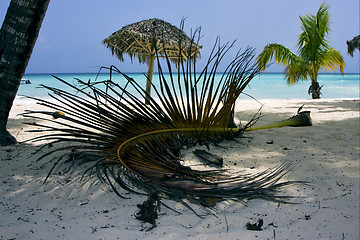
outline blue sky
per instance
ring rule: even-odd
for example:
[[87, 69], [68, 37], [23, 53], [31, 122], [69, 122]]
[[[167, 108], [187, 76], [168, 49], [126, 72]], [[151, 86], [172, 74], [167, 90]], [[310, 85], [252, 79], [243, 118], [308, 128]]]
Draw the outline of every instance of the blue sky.
[[[47, 11], [40, 33], [27, 68], [26, 73], [56, 73], [97, 72], [100, 66], [115, 65], [124, 72], [147, 72], [147, 65], [138, 63], [136, 59], [132, 62], [126, 55], [124, 62], [119, 62], [101, 42], [106, 37], [128, 24], [155, 17], [179, 26], [181, 19], [186, 18], [184, 31], [188, 34], [197, 27], [201, 27], [202, 37], [200, 43], [203, 47], [201, 51], [202, 57], [199, 61], [200, 66], [206, 61], [217, 36], [220, 36], [222, 43], [237, 40], [234, 50], [225, 59], [224, 63], [228, 62], [240, 48], [244, 49], [249, 46], [256, 49], [258, 55], [267, 43], [280, 43], [296, 52], [297, 37], [301, 33], [299, 16], [309, 13], [315, 14], [324, 0], [160, 0], [52, 0]], [[330, 0], [325, 1], [330, 8], [331, 20], [330, 44], [342, 54], [346, 64], [345, 73], [360, 73], [359, 52], [356, 51], [353, 58], [348, 55], [346, 42], [360, 33], [359, 0]], [[10, 0], [0, 0], [0, 22], [4, 19]], [[266, 72], [282, 72], [284, 67], [274, 63]]]

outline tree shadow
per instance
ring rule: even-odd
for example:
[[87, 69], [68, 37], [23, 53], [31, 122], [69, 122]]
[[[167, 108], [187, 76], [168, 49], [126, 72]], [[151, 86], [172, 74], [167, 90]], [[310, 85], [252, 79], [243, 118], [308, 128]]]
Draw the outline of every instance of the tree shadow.
[[[285, 161], [290, 161], [295, 164], [293, 168], [283, 180], [306, 181], [311, 185], [306, 187], [292, 186], [284, 190], [290, 194], [296, 194], [301, 205], [296, 208], [309, 214], [313, 220], [329, 213], [334, 219], [328, 219], [327, 223], [339, 223], [339, 216], [346, 215], [346, 224], [357, 221], [358, 214], [352, 206], [343, 206], [351, 201], [355, 203], [358, 198], [359, 177], [358, 173], [359, 135], [359, 122], [354, 119], [359, 117], [359, 100], [344, 100], [329, 102], [307, 102], [304, 108], [311, 111], [315, 125], [308, 127], [288, 127], [250, 132], [246, 133], [243, 138], [235, 142], [226, 142], [222, 146], [227, 148], [212, 146], [210, 152], [224, 157], [224, 167], [234, 171], [244, 171], [248, 173], [255, 173], [259, 171], [274, 167]], [[96, 176], [84, 185], [79, 181], [86, 168], [81, 167], [74, 171], [72, 176], [64, 174], [62, 170], [56, 171], [47, 184], [42, 184], [52, 164], [42, 166], [43, 162], [36, 162], [36, 158], [57, 146], [47, 147], [43, 145], [24, 144], [8, 147], [1, 147], [0, 177], [2, 184], [0, 206], [3, 210], [5, 219], [16, 216], [12, 222], [25, 222], [21, 219], [32, 221], [37, 217], [38, 222], [48, 220], [59, 223], [60, 219], [68, 219], [68, 224], [75, 223], [68, 216], [77, 215], [77, 220], [86, 221], [94, 215], [98, 215], [98, 230], [106, 222], [112, 223], [114, 219], [104, 219], [104, 213], [121, 202], [123, 208], [116, 208], [116, 213], [134, 226], [138, 226], [138, 222], [130, 214], [136, 211], [136, 204], [144, 201], [144, 196], [128, 195], [133, 200], [122, 200], [101, 184], [92, 185]], [[251, 216], [243, 207], [234, 208], [229, 206], [234, 204], [220, 203], [214, 208], [220, 212], [229, 209], [238, 213], [243, 210], [249, 219], [254, 213], [265, 214], [269, 211], [273, 211], [274, 215], [280, 214], [284, 211], [290, 212], [285, 219], [278, 222], [278, 226], [283, 226], [297, 214], [291, 205], [275, 208], [262, 208], [265, 202], [252, 200]], [[263, 116], [264, 122], [272, 120], [280, 121], [295, 114], [299, 104], [295, 103], [288, 106], [285, 110], [272, 112], [265, 109]], [[19, 136], [25, 140], [27, 136], [25, 131], [33, 127], [24, 125], [23, 122], [32, 122], [30, 119], [9, 119], [10, 132], [19, 131]], [[335, 119], [321, 119], [324, 114], [341, 114], [349, 111], [353, 112], [352, 117]], [[246, 113], [250, 118], [257, 110], [237, 113], [242, 116]], [[172, 219], [173, 212], [169, 212], [165, 219]], [[163, 229], [160, 222], [158, 230], [154, 229], [155, 233]], [[191, 233], [198, 229], [186, 229]], [[232, 215], [228, 215], [229, 221]], [[190, 220], [196, 222], [201, 220]], [[41, 152], [37, 152], [42, 147]]]

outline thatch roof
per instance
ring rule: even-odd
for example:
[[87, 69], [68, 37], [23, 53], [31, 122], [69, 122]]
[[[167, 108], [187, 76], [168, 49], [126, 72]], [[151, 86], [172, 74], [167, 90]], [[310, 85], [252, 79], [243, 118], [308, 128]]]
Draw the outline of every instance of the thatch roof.
[[360, 35], [357, 36], [352, 39], [353, 40], [347, 41], [348, 49], [348, 54], [350, 54], [353, 58], [353, 53], [355, 49], [358, 49], [360, 52]]
[[111, 50], [112, 54], [117, 56], [122, 61], [124, 60], [123, 55], [125, 53], [129, 54], [131, 58], [137, 57], [141, 63], [148, 62], [149, 56], [155, 54], [156, 49], [159, 56], [164, 56], [164, 50], [172, 62], [178, 63], [179, 59], [179, 53], [181, 47], [182, 60], [188, 60], [188, 58], [196, 58], [200, 56], [199, 49], [202, 47], [195, 43], [180, 29], [160, 19], [152, 18], [154, 19], [145, 20], [125, 26], [118, 31], [113, 33], [112, 35], [103, 40], [103, 44]]

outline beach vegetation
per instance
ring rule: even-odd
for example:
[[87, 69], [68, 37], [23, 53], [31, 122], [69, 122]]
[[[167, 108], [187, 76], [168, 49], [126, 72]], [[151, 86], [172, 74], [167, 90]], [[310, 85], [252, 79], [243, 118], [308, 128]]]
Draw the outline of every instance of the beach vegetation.
[[297, 44], [298, 50], [298, 56], [288, 48], [278, 43], [273, 43], [266, 45], [258, 57], [257, 60], [259, 66], [263, 71], [274, 58], [275, 62], [286, 66], [284, 71], [288, 84], [294, 84], [299, 81], [304, 80], [311, 79], [311, 84], [308, 91], [311, 95], [313, 99], [319, 99], [321, 94], [321, 87], [318, 81], [318, 74], [320, 70], [333, 71], [339, 69], [342, 74], [344, 73], [344, 69], [345, 64], [341, 53], [330, 46], [328, 39], [328, 35], [330, 31], [329, 21], [330, 19], [329, 8], [324, 2], [315, 15], [309, 14], [300, 17], [302, 33], [299, 35]]
[[[168, 75], [165, 74], [157, 56], [160, 87], [153, 86], [156, 96], [151, 96], [132, 78], [123, 73], [115, 67], [103, 68], [113, 73], [122, 74], [137, 91], [139, 96], [134, 95], [111, 79], [102, 81], [83, 81], [78, 78], [79, 87], [56, 77], [60, 81], [76, 90], [76, 93], [46, 86], [55, 102], [33, 97], [41, 104], [49, 109], [46, 111], [29, 110], [22, 115], [43, 121], [29, 123], [39, 135], [27, 141], [37, 142], [46, 141], [42, 148], [53, 147], [38, 159], [46, 159], [54, 164], [46, 179], [61, 166], [65, 168], [87, 164], [85, 173], [93, 173], [121, 198], [129, 198], [128, 192], [148, 196], [148, 200], [138, 206], [140, 210], [135, 217], [156, 226], [157, 211], [162, 206], [169, 207], [165, 200], [170, 200], [179, 202], [199, 216], [193, 205], [200, 207], [205, 213], [211, 213], [211, 209], [219, 202], [228, 200], [241, 201], [252, 199], [263, 199], [283, 203], [291, 201], [291, 196], [281, 193], [281, 189], [295, 181], [279, 181], [291, 168], [291, 162], [285, 162], [273, 168], [253, 173], [237, 172], [222, 168], [222, 161], [216, 168], [209, 168], [206, 162], [202, 171], [184, 163], [182, 156], [183, 151], [199, 145], [205, 145], [208, 151], [226, 140], [235, 140], [241, 138], [246, 129], [256, 122], [257, 114], [246, 125], [228, 128], [236, 100], [249, 83], [259, 72], [253, 49], [249, 48], [244, 51], [239, 51], [223, 73], [219, 81], [215, 77], [218, 68], [226, 53], [233, 48], [233, 44], [220, 45], [216, 43], [202, 72], [196, 72], [195, 60], [180, 61], [180, 67], [173, 71], [170, 59], [165, 56]], [[201, 152], [201, 156], [212, 160], [217, 156]], [[58, 158], [48, 157], [53, 154], [60, 154]], [[143, 101], [146, 97], [150, 100], [147, 104]]]

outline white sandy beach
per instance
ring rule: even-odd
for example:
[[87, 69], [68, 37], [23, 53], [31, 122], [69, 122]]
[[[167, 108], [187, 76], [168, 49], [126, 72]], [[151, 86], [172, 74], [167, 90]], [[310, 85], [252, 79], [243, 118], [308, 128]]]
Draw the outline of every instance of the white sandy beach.
[[[285, 192], [300, 197], [295, 200], [298, 204], [279, 204], [261, 200], [252, 200], [244, 204], [233, 202], [222, 202], [217, 204], [212, 215], [200, 218], [179, 204], [168, 202], [178, 210], [184, 213], [181, 215], [163, 207], [156, 227], [147, 232], [144, 228], [148, 226], [135, 219], [134, 214], [138, 210], [136, 205], [144, 202], [145, 197], [129, 194], [130, 199], [121, 199], [100, 183], [90, 188], [91, 181], [84, 184], [80, 180], [83, 169], [78, 169], [71, 178], [55, 173], [45, 185], [43, 182], [52, 164], [41, 167], [43, 162], [35, 162], [39, 154], [34, 154], [40, 146], [30, 143], [0, 148], [0, 213], [0, 239], [112, 239], [194, 239], [277, 239], [346, 239], [353, 240], [360, 239], [359, 232], [359, 164], [360, 142], [359, 99], [322, 99], [318, 100], [263, 100], [262, 117], [257, 124], [270, 123], [286, 119], [294, 115], [299, 107], [304, 104], [303, 110], [310, 110], [313, 126], [296, 128], [288, 127], [250, 132], [245, 135], [249, 137], [232, 144], [230, 149], [212, 149], [213, 153], [223, 156], [225, 167], [237, 170], [253, 171], [275, 166], [287, 160], [296, 164], [293, 169], [284, 179], [310, 182], [310, 186], [296, 185], [284, 189]], [[22, 123], [34, 121], [17, 115], [27, 109], [39, 108], [34, 101], [17, 99], [13, 106], [7, 128], [20, 142], [37, 135], [25, 131], [33, 128]], [[254, 101], [239, 101], [236, 110], [236, 116], [243, 121], [250, 119], [258, 110], [261, 105]], [[251, 231], [244, 228], [247, 223], [255, 223], [262, 218], [264, 223], [262, 231]], [[42, 153], [48, 150], [43, 148]]]

